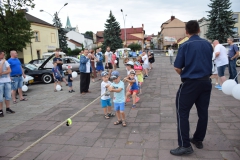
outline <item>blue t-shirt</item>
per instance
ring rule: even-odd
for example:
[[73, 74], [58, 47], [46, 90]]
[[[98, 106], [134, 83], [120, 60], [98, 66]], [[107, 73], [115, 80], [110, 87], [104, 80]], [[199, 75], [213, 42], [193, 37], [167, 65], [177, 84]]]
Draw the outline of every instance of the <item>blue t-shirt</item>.
[[[133, 82], [130, 88], [130, 90], [138, 90], [138, 88], [139, 90], [138, 85], [136, 81], [134, 82]], [[129, 79], [131, 80], [130, 77]]]
[[10, 58], [9, 60], [8, 58], [8, 62], [10, 65], [11, 71], [10, 76], [12, 76], [21, 75], [22, 73], [22, 68], [21, 63], [18, 58]]
[[181, 78], [195, 79], [204, 77], [209, 76], [212, 74], [212, 58], [213, 48], [211, 44], [207, 41], [203, 39], [201, 39], [198, 35], [194, 35], [189, 38], [189, 40], [182, 44], [179, 49], [177, 55], [174, 65], [175, 68], [183, 69], [182, 73], [180, 74]]
[[137, 53], [136, 52], [132, 52], [132, 57], [137, 57]]
[[97, 57], [99, 61], [97, 63], [98, 67], [99, 66], [103, 64], [103, 57], [100, 51], [98, 54], [97, 52]]
[[[57, 60], [62, 61], [62, 59], [60, 58], [55, 58], [57, 57], [53, 58], [53, 62], [57, 62]], [[62, 71], [62, 65], [64, 64], [57, 64], [57, 65], [59, 69], [59, 71]]]
[[117, 82], [117, 84], [113, 82], [111, 85], [114, 89], [117, 89], [122, 88], [122, 90], [121, 91], [117, 93], [118, 92], [114, 92], [114, 96], [113, 101], [115, 103], [124, 103], [125, 101], [125, 94], [124, 87], [125, 87], [123, 82], [121, 81], [120, 80], [118, 84]]
[[54, 73], [55, 78], [60, 78], [61, 77], [59, 67], [57, 66], [52, 68], [52, 72]]
[[228, 56], [231, 58], [235, 56], [236, 52], [240, 51], [239, 50], [237, 46], [237, 45], [234, 44], [229, 46]]

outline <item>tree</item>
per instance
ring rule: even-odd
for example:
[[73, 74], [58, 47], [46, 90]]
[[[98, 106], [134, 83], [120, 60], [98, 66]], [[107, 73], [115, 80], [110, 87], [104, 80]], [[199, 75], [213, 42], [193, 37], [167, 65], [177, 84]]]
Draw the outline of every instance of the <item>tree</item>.
[[93, 32], [91, 31], [87, 31], [86, 30], [85, 35], [91, 38], [92, 40], [93, 38]]
[[109, 20], [108, 18], [105, 24], [105, 28], [103, 36], [104, 38], [103, 46], [103, 50], [105, 50], [108, 45], [111, 49], [111, 50], [115, 50], [119, 48], [122, 48], [123, 44], [122, 46], [122, 41], [120, 37], [121, 35], [121, 31], [119, 23], [116, 20], [116, 19], [112, 13], [112, 11], [110, 11], [109, 18]]
[[68, 53], [68, 47], [66, 34], [67, 32], [62, 28], [62, 24], [59, 17], [58, 18], [58, 14], [57, 11], [54, 15], [54, 19], [53, 20], [54, 24], [53, 25], [58, 28], [59, 44], [60, 48], [63, 52]]
[[140, 44], [136, 43], [130, 43], [132, 44], [128, 45], [128, 49], [129, 48], [134, 51], [141, 50], [142, 48], [142, 46]]
[[208, 5], [211, 9], [211, 10], [207, 12], [209, 13], [208, 18], [210, 22], [208, 30], [206, 34], [207, 38], [211, 40], [219, 40], [220, 43], [222, 43], [226, 42], [227, 38], [231, 36], [232, 38], [234, 34], [233, 28], [234, 30], [235, 21], [233, 18], [233, 11], [229, 8], [231, 8], [231, 2], [228, 0], [209, 0], [212, 2]]
[[31, 7], [29, 8], [34, 8], [35, 4], [34, 5], [33, 0], [23, 0], [25, 1], [19, 0], [12, 1], [8, 0], [5, 0], [0, 2], [0, 39], [1, 49], [3, 50], [7, 53], [7, 57], [9, 57], [9, 53], [11, 50], [22, 51], [24, 47], [25, 49], [27, 45], [27, 44], [31, 43], [31, 39], [33, 38], [33, 33], [31, 30], [31, 25], [29, 21], [25, 18], [25, 11], [20, 9], [22, 8]]

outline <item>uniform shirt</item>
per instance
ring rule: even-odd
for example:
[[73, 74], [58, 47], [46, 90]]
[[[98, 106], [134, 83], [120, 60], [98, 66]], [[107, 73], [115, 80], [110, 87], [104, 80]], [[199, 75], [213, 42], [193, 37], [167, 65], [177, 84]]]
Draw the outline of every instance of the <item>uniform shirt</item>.
[[8, 58], [8, 62], [10, 65], [11, 71], [10, 76], [22, 75], [22, 70], [21, 63], [18, 58], [10, 58], [9, 60]]
[[111, 63], [112, 57], [112, 52], [107, 52], [106, 50], [105, 55], [106, 56], [108, 57], [108, 62], [105, 63]]
[[110, 81], [106, 82], [102, 81], [101, 86], [101, 95], [103, 95], [104, 93], [105, 95], [100, 98], [103, 100], [111, 99], [110, 98], [110, 94], [106, 94], [105, 94], [108, 90], [106, 87], [108, 84], [110, 87], [111, 83]]
[[194, 35], [189, 38], [189, 40], [182, 44], [179, 49], [178, 52], [174, 65], [175, 68], [183, 69], [183, 70], [180, 76], [183, 78], [193, 79], [202, 78], [206, 76], [210, 76], [212, 73], [212, 55], [213, 49], [211, 44], [207, 41], [203, 39], [201, 39], [198, 35]]
[[229, 61], [228, 60], [227, 50], [226, 49], [223, 45], [219, 44], [215, 46], [214, 51], [215, 55], [217, 52], [221, 52], [220, 53], [215, 59], [215, 63], [217, 67], [223, 66], [228, 64]]
[[232, 44], [234, 45], [230, 45], [229, 48], [228, 53], [228, 57], [232, 58], [233, 57], [235, 56], [236, 52], [240, 51], [239, 50], [237, 46], [238, 45]]
[[123, 82], [121, 81], [118, 82], [120, 83], [114, 83], [114, 82], [110, 85], [114, 88], [112, 89], [117, 89], [121, 88], [122, 90], [119, 92], [114, 92], [114, 96], [113, 101], [115, 103], [125, 103], [125, 93], [124, 89], [125, 87]]
[[[57, 60], [62, 61], [62, 59], [60, 58], [55, 58], [57, 57], [53, 58], [53, 62], [57, 62]], [[59, 69], [59, 71], [62, 71], [62, 65], [64, 64], [57, 64], [57, 65]]]
[[[1, 75], [0, 78], [0, 83], [4, 83], [11, 82], [10, 75], [11, 74], [3, 74], [5, 75]], [[8, 71], [7, 70], [7, 68], [11, 66], [9, 64], [6, 60], [5, 63], [3, 65], [2, 72]], [[0, 63], [2, 63], [1, 60]]]

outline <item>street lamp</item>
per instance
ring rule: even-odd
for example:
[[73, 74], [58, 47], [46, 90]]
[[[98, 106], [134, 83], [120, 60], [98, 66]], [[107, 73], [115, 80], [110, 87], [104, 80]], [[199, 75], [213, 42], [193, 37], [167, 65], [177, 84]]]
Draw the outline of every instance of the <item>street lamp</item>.
[[126, 17], [127, 15], [124, 16], [123, 10], [121, 9], [122, 14], [123, 16], [124, 24], [125, 36], [125, 43], [127, 46], [126, 33], [126, 29], [125, 25]]

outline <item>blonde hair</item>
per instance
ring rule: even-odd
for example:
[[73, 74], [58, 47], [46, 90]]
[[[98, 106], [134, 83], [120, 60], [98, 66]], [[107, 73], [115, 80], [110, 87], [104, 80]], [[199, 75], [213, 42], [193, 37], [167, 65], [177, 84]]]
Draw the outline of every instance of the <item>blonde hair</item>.
[[133, 58], [133, 62], [136, 62], [138, 60], [135, 58]]
[[129, 61], [129, 58], [125, 58], [123, 62], [125, 65], [126, 61]]

